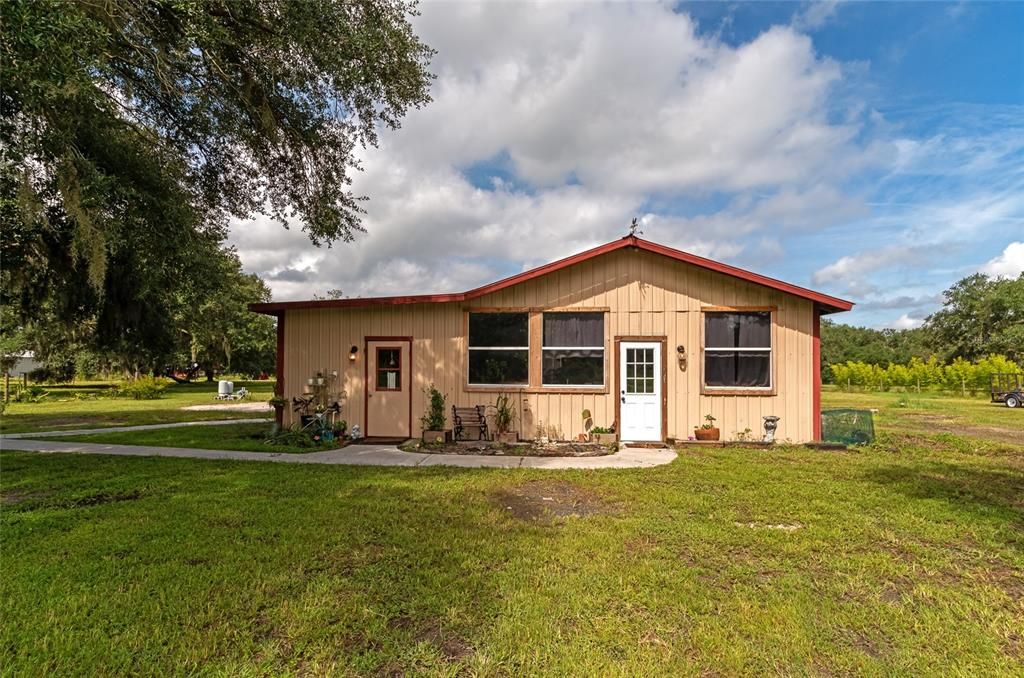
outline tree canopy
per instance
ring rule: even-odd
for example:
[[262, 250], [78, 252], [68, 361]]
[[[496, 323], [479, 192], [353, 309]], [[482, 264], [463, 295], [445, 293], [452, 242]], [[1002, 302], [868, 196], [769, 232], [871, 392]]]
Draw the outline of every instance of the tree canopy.
[[928, 343], [946, 359], [960, 358], [973, 360], [991, 353], [1002, 353], [1015, 360], [1024, 360], [1024, 272], [1017, 278], [992, 278], [979, 273], [964, 278], [944, 292], [943, 308], [927, 318], [924, 326]]
[[48, 323], [46, 338], [72, 344], [76, 338], [126, 361], [157, 363], [174, 353], [179, 339], [174, 319], [179, 300], [193, 295], [226, 264], [220, 254], [230, 218], [262, 213], [300, 220], [314, 245], [349, 240], [360, 227], [360, 199], [348, 189], [359, 146], [376, 144], [378, 129], [397, 127], [406, 110], [428, 102], [430, 49], [416, 38], [407, 19], [415, 6], [401, 0], [8, 0], [0, 4], [2, 69], [0, 95], [0, 216], [4, 222], [0, 279], [4, 331]]
[[1015, 279], [988, 277], [982, 273], [964, 277], [943, 293], [943, 307], [927, 318], [921, 328], [907, 330], [877, 329], [850, 326], [823, 320], [821, 328], [823, 378], [829, 380], [834, 375], [829, 366], [853, 362], [882, 367], [909, 364], [912, 359], [925, 359], [933, 355], [943, 362], [959, 360], [978, 361], [992, 355], [1002, 355], [1019, 363], [1024, 361], [1024, 274]]

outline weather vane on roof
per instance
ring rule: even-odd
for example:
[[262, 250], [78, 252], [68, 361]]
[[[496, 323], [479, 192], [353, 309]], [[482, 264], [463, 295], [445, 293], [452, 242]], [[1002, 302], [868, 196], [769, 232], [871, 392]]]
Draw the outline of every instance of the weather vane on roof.
[[634, 217], [631, 222], [629, 229], [629, 236], [643, 235], [643, 231], [639, 230], [640, 226], [638, 219]]

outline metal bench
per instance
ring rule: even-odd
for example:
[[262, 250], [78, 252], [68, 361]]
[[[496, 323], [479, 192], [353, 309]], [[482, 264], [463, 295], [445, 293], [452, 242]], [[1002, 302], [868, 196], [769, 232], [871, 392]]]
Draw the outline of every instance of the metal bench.
[[461, 407], [453, 406], [454, 437], [456, 441], [466, 439], [464, 436], [466, 428], [477, 428], [479, 431], [479, 440], [488, 440], [488, 431], [484, 406], [478, 405], [469, 407]]

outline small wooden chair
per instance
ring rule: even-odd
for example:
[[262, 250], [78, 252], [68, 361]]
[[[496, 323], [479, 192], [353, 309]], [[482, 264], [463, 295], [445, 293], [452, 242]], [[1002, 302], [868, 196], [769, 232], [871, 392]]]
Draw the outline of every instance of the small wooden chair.
[[463, 437], [466, 427], [479, 429], [479, 440], [488, 440], [488, 431], [484, 405], [476, 405], [478, 406], [462, 407], [453, 406], [453, 414], [454, 436], [456, 441], [466, 439]]

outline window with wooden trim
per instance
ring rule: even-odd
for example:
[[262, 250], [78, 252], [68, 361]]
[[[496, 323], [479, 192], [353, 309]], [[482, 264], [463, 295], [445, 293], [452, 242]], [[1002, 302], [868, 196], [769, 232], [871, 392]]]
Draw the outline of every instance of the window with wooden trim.
[[772, 333], [771, 328], [771, 313], [767, 311], [751, 312], [704, 312], [704, 385], [709, 388], [771, 388]]
[[529, 313], [470, 313], [468, 321], [469, 326], [468, 349], [468, 384], [473, 385], [510, 385], [525, 386], [529, 384]]
[[600, 312], [544, 312], [543, 317], [542, 367], [542, 386], [603, 386], [605, 382], [604, 314]]
[[376, 350], [376, 391], [401, 391], [401, 348], [379, 347]]

